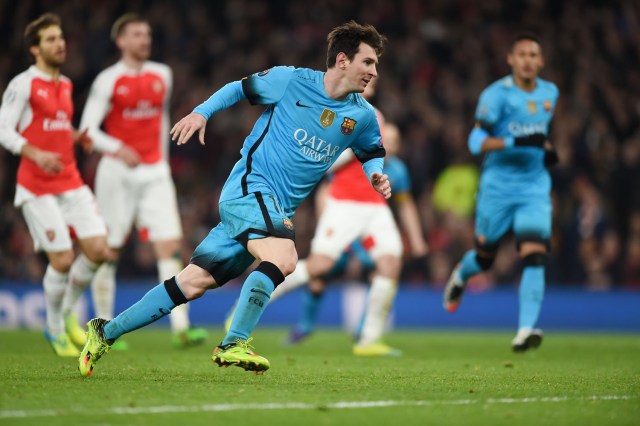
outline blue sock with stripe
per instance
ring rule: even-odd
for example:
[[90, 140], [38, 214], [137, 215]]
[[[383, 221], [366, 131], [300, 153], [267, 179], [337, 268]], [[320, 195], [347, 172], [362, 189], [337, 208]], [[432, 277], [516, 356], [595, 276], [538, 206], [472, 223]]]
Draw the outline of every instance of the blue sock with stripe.
[[310, 333], [314, 330], [320, 306], [324, 296], [324, 292], [319, 293], [321, 294], [314, 293], [307, 289], [304, 294], [303, 305], [303, 313], [301, 321], [298, 324], [298, 330], [304, 333]]
[[519, 316], [519, 328], [534, 328], [538, 320], [544, 296], [545, 278], [545, 266], [528, 266], [523, 269], [519, 290], [519, 301], [520, 305]]
[[258, 266], [248, 277], [243, 286], [237, 304], [236, 310], [229, 330], [222, 342], [221, 346], [234, 343], [236, 339], [247, 340], [257, 324], [262, 314], [266, 308], [269, 302], [271, 294], [277, 285], [284, 281], [284, 276], [277, 266], [269, 262], [262, 261]]
[[476, 257], [476, 250], [470, 250], [466, 252], [461, 261], [461, 265], [459, 270], [460, 278], [465, 284], [468, 280], [468, 279], [477, 274], [482, 272], [482, 268], [478, 263]]
[[184, 294], [178, 285], [174, 276], [163, 283], [158, 285], [145, 294], [140, 300], [107, 323], [104, 329], [105, 336], [107, 340], [112, 341], [124, 334], [140, 328], [152, 323], [169, 314], [173, 308], [188, 301]]

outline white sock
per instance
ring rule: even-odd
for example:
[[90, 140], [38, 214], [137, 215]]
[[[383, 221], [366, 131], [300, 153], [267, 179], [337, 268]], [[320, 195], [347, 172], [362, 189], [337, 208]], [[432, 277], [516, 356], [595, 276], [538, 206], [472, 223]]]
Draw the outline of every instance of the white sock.
[[365, 317], [361, 334], [358, 344], [363, 345], [368, 345], [376, 342], [382, 337], [388, 316], [397, 291], [397, 281], [393, 279], [376, 275], [372, 281], [365, 313]]
[[91, 283], [91, 291], [95, 314], [96, 317], [110, 320], [114, 318], [116, 281], [116, 264], [111, 262], [104, 262], [97, 270]]
[[43, 280], [43, 284], [46, 307], [46, 319], [47, 329], [50, 335], [57, 336], [64, 332], [64, 325], [62, 311], [62, 305], [68, 281], [68, 273], [62, 273], [56, 270], [49, 264], [47, 267]]
[[[169, 316], [172, 332], [180, 332], [189, 329], [190, 323], [188, 314], [189, 312], [188, 304], [182, 304], [174, 308]], [[165, 259], [159, 259], [157, 265], [160, 283], [179, 274], [183, 270], [183, 265], [181, 261], [175, 258], [169, 258]]]
[[270, 303], [278, 299], [288, 293], [307, 284], [310, 280], [306, 262], [306, 260], [299, 260], [293, 273], [287, 276], [283, 282], [277, 286], [271, 295], [270, 299]]
[[100, 264], [95, 263], [89, 259], [83, 254], [79, 254], [71, 266], [69, 273], [69, 284], [66, 288], [62, 306], [63, 315], [69, 314], [73, 309], [76, 303], [82, 294], [90, 284]]

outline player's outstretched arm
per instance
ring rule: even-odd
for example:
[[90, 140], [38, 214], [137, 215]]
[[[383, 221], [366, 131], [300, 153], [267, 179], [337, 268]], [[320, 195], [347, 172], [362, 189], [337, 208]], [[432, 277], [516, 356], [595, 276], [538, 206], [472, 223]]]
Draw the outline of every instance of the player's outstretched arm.
[[205, 145], [204, 139], [206, 124], [206, 118], [200, 114], [195, 112], [193, 112], [183, 118], [174, 125], [170, 132], [171, 137], [173, 141], [177, 141], [178, 145], [186, 144], [196, 131], [198, 131], [198, 139], [201, 145]]
[[375, 190], [381, 194], [387, 199], [391, 198], [391, 185], [387, 175], [375, 172], [371, 174], [371, 183]]

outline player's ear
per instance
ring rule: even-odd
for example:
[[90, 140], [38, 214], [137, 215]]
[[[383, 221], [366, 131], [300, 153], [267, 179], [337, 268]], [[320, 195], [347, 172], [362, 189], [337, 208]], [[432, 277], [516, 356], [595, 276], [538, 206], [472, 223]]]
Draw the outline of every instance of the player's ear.
[[39, 53], [40, 51], [39, 46], [33, 45], [35, 46], [31, 46], [29, 49], [30, 54], [35, 58]]
[[336, 57], [336, 66], [341, 70], [345, 70], [347, 65], [350, 61], [346, 54], [344, 52], [340, 52]]
[[510, 51], [507, 55], [507, 62], [510, 67], [513, 67], [513, 55]]

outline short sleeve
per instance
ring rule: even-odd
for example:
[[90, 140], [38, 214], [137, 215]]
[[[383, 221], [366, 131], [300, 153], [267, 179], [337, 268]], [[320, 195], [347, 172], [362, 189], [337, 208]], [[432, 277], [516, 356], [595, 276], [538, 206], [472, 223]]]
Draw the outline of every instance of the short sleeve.
[[476, 120], [485, 130], [490, 131], [499, 120], [503, 96], [499, 96], [498, 90], [494, 87], [490, 87], [485, 89], [480, 96], [477, 107], [475, 116]]
[[242, 80], [242, 87], [245, 95], [251, 104], [267, 105], [276, 103], [282, 98], [293, 75], [295, 68], [293, 67], [278, 66], [273, 68], [250, 75]]

